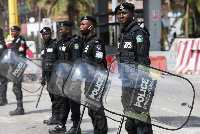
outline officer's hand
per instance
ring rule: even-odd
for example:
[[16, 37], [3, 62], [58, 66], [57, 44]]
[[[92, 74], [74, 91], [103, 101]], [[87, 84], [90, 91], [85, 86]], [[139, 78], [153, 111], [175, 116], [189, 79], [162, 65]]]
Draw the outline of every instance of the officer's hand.
[[46, 85], [46, 80], [47, 79], [43, 78], [41, 80], [41, 85], [44, 86]]

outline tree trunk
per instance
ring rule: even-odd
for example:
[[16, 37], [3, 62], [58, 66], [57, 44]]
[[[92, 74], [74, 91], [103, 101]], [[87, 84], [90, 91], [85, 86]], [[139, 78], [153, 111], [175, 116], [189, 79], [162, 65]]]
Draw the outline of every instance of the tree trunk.
[[2, 7], [0, 5], [0, 26], [2, 29], [3, 25], [2, 26], [3, 23], [3, 16], [2, 11]]
[[188, 26], [189, 26], [188, 22], [189, 18], [189, 3], [187, 3], [186, 15], [185, 24], [185, 35], [187, 39], [189, 36], [189, 30]]
[[40, 30], [41, 16], [41, 9], [39, 7], [39, 10], [38, 15], [39, 13], [38, 17], [39, 29], [39, 31], [37, 33], [38, 38], [39, 50], [38, 52], [37, 50], [37, 57], [39, 57], [39, 53], [41, 52], [41, 45], [42, 47], [41, 43], [41, 39]]

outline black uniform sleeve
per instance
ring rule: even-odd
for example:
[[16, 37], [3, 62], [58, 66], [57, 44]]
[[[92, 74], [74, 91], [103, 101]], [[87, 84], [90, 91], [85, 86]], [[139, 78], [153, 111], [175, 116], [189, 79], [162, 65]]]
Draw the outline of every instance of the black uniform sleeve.
[[70, 45], [70, 52], [71, 60], [74, 62], [79, 58], [81, 57], [81, 46], [80, 42], [72, 42]]
[[134, 38], [137, 48], [137, 57], [138, 61], [147, 65], [150, 65], [149, 52], [150, 45], [149, 36], [145, 34], [141, 31], [139, 30]]
[[43, 72], [42, 73], [42, 77], [45, 76], [44, 73], [44, 60], [45, 56], [44, 58], [45, 50], [45, 45], [43, 43], [41, 51], [42, 63], [42, 68]]
[[99, 41], [95, 41], [95, 42], [92, 53], [93, 57], [93, 60], [97, 63], [104, 67], [104, 64], [105, 54], [106, 56], [105, 52], [105, 48], [104, 44], [103, 44]]
[[42, 70], [42, 78], [45, 79], [46, 72], [44, 71], [46, 70]]
[[56, 62], [59, 58], [59, 51], [58, 42], [56, 40], [52, 43], [54, 43], [54, 49], [53, 47], [54, 51], [54, 52], [56, 56]]
[[56, 43], [56, 53], [58, 60], [60, 56], [61, 47], [61, 43], [62, 42], [58, 41]]

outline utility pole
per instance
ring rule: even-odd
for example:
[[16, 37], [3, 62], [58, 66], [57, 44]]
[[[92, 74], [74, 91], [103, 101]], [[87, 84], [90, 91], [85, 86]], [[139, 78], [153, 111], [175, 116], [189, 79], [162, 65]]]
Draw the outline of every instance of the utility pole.
[[143, 6], [144, 12], [143, 10], [144, 16], [144, 24], [149, 30], [150, 36], [150, 40], [151, 44], [150, 49], [152, 51], [160, 51], [162, 47], [161, 36], [161, 1], [159, 0], [143, 0]]
[[14, 39], [11, 37], [11, 30], [10, 32], [11, 27], [15, 25], [18, 26], [18, 14], [17, 10], [18, 12], [17, 7], [17, 0], [8, 0], [8, 4], [9, 14], [9, 33], [10, 33], [7, 38], [7, 40], [11, 40], [10, 41]]

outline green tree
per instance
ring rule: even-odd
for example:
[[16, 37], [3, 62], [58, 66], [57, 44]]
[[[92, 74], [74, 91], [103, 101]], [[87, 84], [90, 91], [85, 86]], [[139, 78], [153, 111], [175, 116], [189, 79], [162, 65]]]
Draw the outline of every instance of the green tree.
[[172, 11], [183, 10], [183, 12], [181, 16], [177, 18], [176, 19], [174, 22], [175, 24], [176, 22], [179, 18], [183, 18], [183, 20], [181, 26], [181, 31], [182, 29], [185, 33], [186, 37], [188, 37], [189, 33], [191, 33], [192, 32], [191, 27], [193, 27], [191, 19], [194, 19], [194, 26], [195, 24], [194, 29], [196, 31], [200, 31], [200, 0], [183, 0], [183, 4], [181, 5], [182, 4], [177, 4], [176, 5], [175, 0], [169, 0], [168, 3], [169, 6]]
[[[48, 16], [53, 15], [55, 17], [59, 15], [64, 15], [62, 14], [67, 13], [70, 21], [73, 21], [71, 22], [75, 23], [75, 20], [79, 20], [81, 16], [90, 14], [91, 16], [92, 12], [92, 8], [93, 0], [39, 0], [38, 5], [39, 8], [42, 9], [46, 10], [46, 17], [50, 17]], [[46, 5], [48, 5], [49, 3], [49, 5], [48, 9], [45, 9]]]

